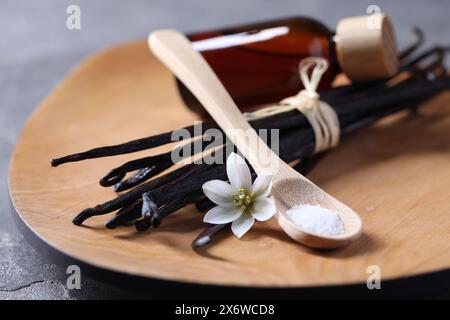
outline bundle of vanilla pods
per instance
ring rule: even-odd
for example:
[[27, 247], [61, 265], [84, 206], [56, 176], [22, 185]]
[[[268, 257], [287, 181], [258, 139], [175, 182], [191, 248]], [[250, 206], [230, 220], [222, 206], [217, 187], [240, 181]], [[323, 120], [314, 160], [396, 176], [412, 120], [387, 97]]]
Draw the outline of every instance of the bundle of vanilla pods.
[[[191, 163], [178, 166], [172, 171], [173, 164], [170, 152], [133, 160], [113, 169], [99, 181], [102, 187], [113, 187], [118, 194], [114, 199], [84, 210], [73, 219], [74, 224], [79, 225], [92, 216], [103, 215], [116, 212], [106, 223], [106, 227], [111, 229], [134, 224], [138, 231], [156, 228], [170, 215], [187, 205], [194, 204], [199, 211], [204, 211], [215, 205], [203, 195], [201, 187], [207, 181], [214, 179], [226, 180], [225, 164], [199, 164]], [[391, 78], [370, 82], [352, 84], [333, 88], [320, 92], [321, 99], [327, 102], [335, 110], [340, 122], [341, 138], [359, 128], [367, 126], [384, 117], [405, 109], [414, 110], [427, 99], [450, 87], [450, 79], [443, 62], [446, 49], [439, 46], [417, 53], [423, 39], [419, 31], [419, 39], [399, 56], [402, 66], [398, 74]], [[299, 112], [295, 110], [252, 121], [251, 126], [256, 129], [279, 129], [279, 153], [282, 159], [289, 163], [302, 159], [294, 168], [305, 175], [321, 155], [314, 155], [314, 133], [306, 118]], [[116, 145], [102, 147], [52, 160], [52, 167], [65, 163], [134, 152], [158, 147], [172, 142], [172, 131]], [[214, 225], [206, 228], [192, 243], [194, 248], [207, 244], [224, 225]], [[204, 134], [206, 129], [218, 127], [213, 123], [204, 123], [200, 132], [191, 126], [185, 128], [194, 138], [189, 142], [193, 147], [195, 139]]]

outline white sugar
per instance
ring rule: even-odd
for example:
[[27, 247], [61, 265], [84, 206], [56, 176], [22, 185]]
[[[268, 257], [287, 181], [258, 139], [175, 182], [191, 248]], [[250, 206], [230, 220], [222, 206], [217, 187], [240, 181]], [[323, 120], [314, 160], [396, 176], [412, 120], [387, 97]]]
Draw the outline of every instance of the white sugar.
[[287, 215], [291, 218], [292, 221], [304, 230], [316, 234], [326, 236], [334, 236], [344, 232], [343, 222], [340, 219], [338, 214], [331, 210], [317, 205], [307, 205], [298, 205], [293, 207], [287, 211]]

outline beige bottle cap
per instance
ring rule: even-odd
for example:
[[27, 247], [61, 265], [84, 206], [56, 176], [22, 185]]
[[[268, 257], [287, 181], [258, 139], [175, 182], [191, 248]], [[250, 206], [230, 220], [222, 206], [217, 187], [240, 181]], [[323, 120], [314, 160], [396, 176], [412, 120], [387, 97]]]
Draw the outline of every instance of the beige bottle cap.
[[363, 16], [345, 18], [338, 23], [336, 31], [336, 48], [338, 60], [341, 67], [348, 77], [355, 81], [375, 79], [391, 76], [397, 72], [399, 64], [397, 53], [395, 36], [392, 25], [388, 17], [384, 14], [375, 14]]

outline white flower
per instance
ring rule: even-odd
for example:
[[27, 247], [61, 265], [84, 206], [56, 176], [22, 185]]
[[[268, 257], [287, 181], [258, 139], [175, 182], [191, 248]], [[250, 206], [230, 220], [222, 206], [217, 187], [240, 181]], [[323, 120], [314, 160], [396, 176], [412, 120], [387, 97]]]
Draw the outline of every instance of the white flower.
[[218, 205], [208, 211], [204, 217], [203, 221], [207, 223], [216, 224], [224, 224], [232, 222], [231, 228], [233, 233], [240, 239], [254, 224], [255, 219], [259, 221], [265, 221], [271, 218], [276, 212], [275, 203], [273, 199], [270, 195], [272, 184], [272, 174], [266, 174], [259, 175], [252, 185], [251, 173], [249, 168], [243, 158], [235, 153], [231, 153], [228, 158], [226, 166], [229, 183], [219, 180], [212, 180], [203, 184], [202, 188], [205, 195], [212, 201]]

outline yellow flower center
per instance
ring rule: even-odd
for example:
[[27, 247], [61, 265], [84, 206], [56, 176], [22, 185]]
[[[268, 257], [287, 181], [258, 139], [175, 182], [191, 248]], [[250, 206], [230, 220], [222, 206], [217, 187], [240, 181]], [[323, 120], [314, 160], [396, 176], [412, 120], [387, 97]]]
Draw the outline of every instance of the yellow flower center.
[[236, 192], [232, 194], [232, 203], [234, 207], [240, 209], [244, 212], [248, 211], [252, 208], [254, 200], [254, 194], [243, 188], [239, 188]]

